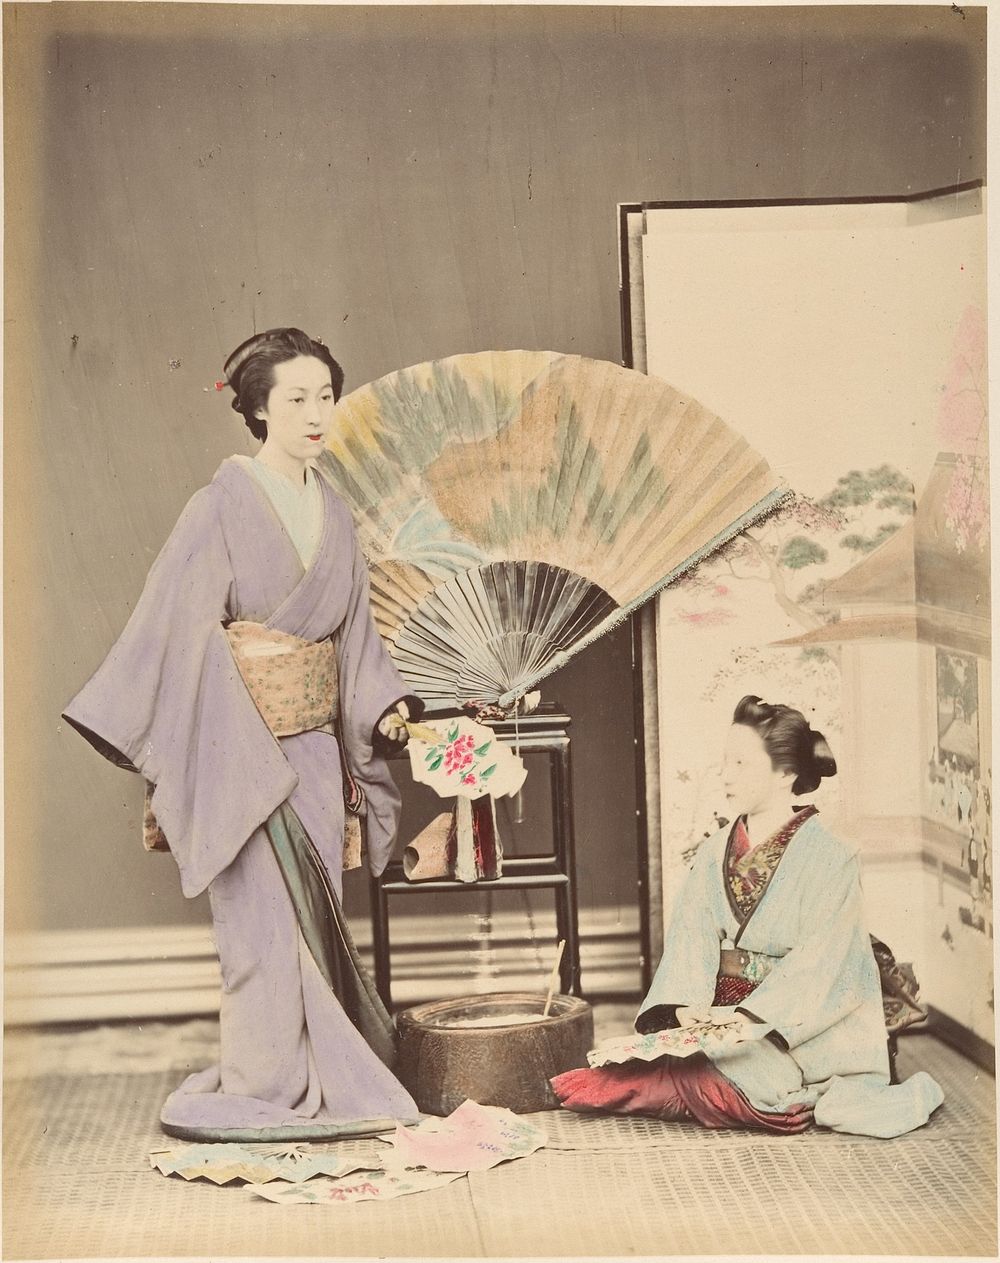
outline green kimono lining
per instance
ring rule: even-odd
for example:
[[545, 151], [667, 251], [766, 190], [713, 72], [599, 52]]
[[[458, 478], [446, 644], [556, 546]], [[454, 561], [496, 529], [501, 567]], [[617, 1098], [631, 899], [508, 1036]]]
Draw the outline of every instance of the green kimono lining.
[[264, 827], [293, 905], [304, 940], [324, 979], [352, 1022], [378, 1057], [391, 1069], [396, 1057], [396, 1033], [394, 1024], [364, 967], [352, 938], [338, 898], [314, 845], [296, 814], [287, 802], [281, 804], [265, 822]]

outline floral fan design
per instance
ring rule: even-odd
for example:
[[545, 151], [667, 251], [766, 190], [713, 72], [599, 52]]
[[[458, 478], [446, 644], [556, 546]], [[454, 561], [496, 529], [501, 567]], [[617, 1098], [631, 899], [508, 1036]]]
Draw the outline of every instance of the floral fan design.
[[465, 715], [434, 724], [419, 723], [407, 725], [411, 739], [407, 747], [414, 779], [428, 785], [443, 797], [460, 795], [474, 801], [487, 793], [496, 798], [518, 793], [526, 778], [526, 769], [522, 760], [507, 746], [499, 742], [491, 729]]
[[549, 352], [510, 351], [466, 354], [397, 371], [342, 398], [319, 467], [351, 508], [371, 571], [373, 613], [401, 673], [431, 708], [511, 702], [753, 521], [772, 510], [787, 494], [763, 458], [717, 416], [664, 382], [607, 362]]

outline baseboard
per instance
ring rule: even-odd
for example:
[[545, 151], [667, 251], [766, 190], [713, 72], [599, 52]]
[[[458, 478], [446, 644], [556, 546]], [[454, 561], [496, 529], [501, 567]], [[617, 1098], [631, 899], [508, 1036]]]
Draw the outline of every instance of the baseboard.
[[[137, 1019], [151, 1020], [217, 1014], [219, 1006], [219, 971], [211, 934], [205, 926], [39, 932], [9, 936], [6, 947], [4, 1021], [9, 1026]], [[492, 914], [488, 930], [472, 940], [455, 936], [454, 925], [432, 916], [399, 916], [392, 919], [394, 1004], [406, 1004], [500, 990], [539, 990], [551, 967], [552, 944], [546, 939], [534, 944], [523, 916], [513, 911]], [[623, 914], [614, 909], [596, 909], [581, 913], [582, 986], [586, 997], [635, 996], [641, 987], [638, 914]], [[351, 925], [360, 953], [371, 964], [371, 924], [363, 920]]]
[[933, 1006], [929, 1006], [927, 1023], [918, 1028], [914, 1028], [914, 1033], [925, 1032], [943, 1041], [962, 1053], [982, 1069], [995, 1076], [996, 1056], [994, 1046], [971, 1030]]

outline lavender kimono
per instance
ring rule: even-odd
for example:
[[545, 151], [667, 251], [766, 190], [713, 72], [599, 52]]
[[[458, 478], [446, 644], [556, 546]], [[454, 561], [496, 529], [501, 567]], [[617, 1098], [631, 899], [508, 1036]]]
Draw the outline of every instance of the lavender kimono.
[[384, 870], [393, 843], [400, 801], [388, 769], [373, 749], [373, 731], [381, 715], [408, 692], [370, 619], [368, 575], [347, 508], [326, 484], [324, 531], [313, 561], [304, 569], [291, 539], [254, 476], [233, 459], [224, 462], [210, 485], [193, 495], [154, 565], [133, 615], [107, 659], [67, 709], [65, 717], [111, 760], [138, 771], [155, 786], [151, 805], [178, 865], [183, 892], [190, 897], [208, 889], [222, 970], [221, 1065], [190, 1077], [165, 1103], [162, 1120], [168, 1129], [195, 1137], [203, 1135], [336, 1134], [336, 1125], [416, 1117], [415, 1104], [349, 1019], [303, 938], [287, 873], [277, 862], [291, 823], [333, 905], [341, 892], [344, 819], [342, 776], [336, 737], [319, 729], [276, 739], [266, 727], [239, 674], [223, 626], [233, 620], [253, 622], [311, 641], [337, 636], [342, 726], [347, 764], [367, 797], [367, 858], [373, 874]]

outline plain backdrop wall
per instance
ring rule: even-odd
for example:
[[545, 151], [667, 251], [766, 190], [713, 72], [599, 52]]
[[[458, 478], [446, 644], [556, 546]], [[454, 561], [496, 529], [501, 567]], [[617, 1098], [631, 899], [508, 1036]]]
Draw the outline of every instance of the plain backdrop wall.
[[[150, 564], [186, 500], [231, 452], [255, 450], [224, 395], [211, 389], [226, 353], [253, 330], [292, 322], [326, 339], [347, 369], [349, 388], [404, 365], [469, 350], [532, 347], [620, 359], [615, 204], [643, 200], [878, 196], [938, 187], [984, 174], [985, 11], [969, 7], [804, 8], [360, 7], [63, 3], [4, 5], [7, 267], [5, 438], [6, 477], [7, 923], [12, 930], [173, 923], [207, 918], [207, 908], [181, 899], [170, 859], [144, 856], [138, 842], [138, 779], [107, 766], [59, 720], [60, 709], [100, 661], [130, 612]], [[629, 639], [625, 630], [594, 647], [543, 690], [573, 713], [582, 905], [635, 906], [636, 845]]]

